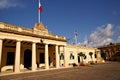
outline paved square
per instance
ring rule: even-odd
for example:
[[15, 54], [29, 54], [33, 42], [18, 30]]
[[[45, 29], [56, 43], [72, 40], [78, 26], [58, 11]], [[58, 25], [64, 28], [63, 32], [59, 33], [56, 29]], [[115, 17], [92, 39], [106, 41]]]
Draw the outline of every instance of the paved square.
[[0, 80], [120, 80], [120, 63], [118, 62], [108, 62], [106, 63], [100, 64], [87, 66], [83, 66], [71, 68], [62, 69], [52, 70], [45, 71], [41, 71], [26, 73], [16, 74], [12, 75], [0, 76]]

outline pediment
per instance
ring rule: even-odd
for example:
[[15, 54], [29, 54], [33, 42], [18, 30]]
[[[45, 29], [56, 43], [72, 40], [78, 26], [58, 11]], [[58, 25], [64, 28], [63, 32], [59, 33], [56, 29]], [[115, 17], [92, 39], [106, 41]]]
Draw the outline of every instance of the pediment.
[[39, 24], [35, 24], [34, 29], [35, 30], [44, 31], [48, 32], [48, 29], [41, 23], [37, 23]]

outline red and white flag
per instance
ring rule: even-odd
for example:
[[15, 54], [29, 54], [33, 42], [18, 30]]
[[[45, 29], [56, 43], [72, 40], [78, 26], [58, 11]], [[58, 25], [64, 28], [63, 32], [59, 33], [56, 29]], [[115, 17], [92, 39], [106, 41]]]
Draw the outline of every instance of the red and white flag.
[[43, 10], [41, 5], [40, 0], [39, 1], [39, 11], [41, 14]]

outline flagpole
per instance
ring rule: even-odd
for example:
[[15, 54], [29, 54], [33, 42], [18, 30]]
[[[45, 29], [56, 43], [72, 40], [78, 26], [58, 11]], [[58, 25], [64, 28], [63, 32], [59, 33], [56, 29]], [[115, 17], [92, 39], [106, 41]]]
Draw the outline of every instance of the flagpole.
[[75, 43], [77, 46], [77, 35], [75, 33]]
[[78, 36], [77, 31], [74, 32], [75, 38], [75, 43], [77, 46], [77, 34]]
[[38, 23], [40, 23], [40, 13], [39, 8], [40, 4], [40, 0], [38, 0]]

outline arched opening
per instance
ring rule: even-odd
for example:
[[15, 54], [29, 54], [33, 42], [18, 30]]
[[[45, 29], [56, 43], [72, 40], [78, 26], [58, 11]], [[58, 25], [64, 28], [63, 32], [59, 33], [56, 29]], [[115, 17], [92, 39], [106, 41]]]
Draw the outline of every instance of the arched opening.
[[32, 51], [28, 49], [27, 48], [24, 52], [24, 68], [30, 69], [32, 60]]
[[105, 61], [106, 59], [106, 53], [102, 52], [101, 55], [101, 56]]

